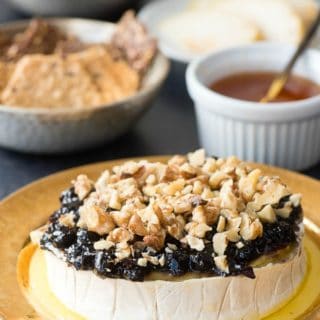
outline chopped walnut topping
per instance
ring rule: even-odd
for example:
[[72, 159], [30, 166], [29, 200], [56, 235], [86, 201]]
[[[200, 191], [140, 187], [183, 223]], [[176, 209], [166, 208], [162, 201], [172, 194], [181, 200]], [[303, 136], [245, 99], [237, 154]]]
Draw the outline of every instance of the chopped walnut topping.
[[172, 225], [168, 226], [167, 230], [170, 235], [178, 240], [179, 240], [183, 237], [183, 233], [185, 225], [185, 221], [183, 217], [178, 215], [175, 221]]
[[217, 232], [223, 232], [225, 228], [226, 224], [226, 220], [224, 216], [220, 216], [218, 222], [217, 228]]
[[117, 226], [122, 227], [127, 227], [132, 216], [132, 213], [129, 211], [125, 210], [124, 211], [122, 207], [122, 211], [113, 211], [109, 214], [112, 216], [113, 220]]
[[182, 164], [180, 168], [179, 167], [181, 173], [184, 178], [189, 179], [193, 178], [197, 175], [197, 171], [195, 167], [193, 167], [190, 163], [186, 162], [183, 164]]
[[127, 229], [123, 228], [119, 227], [121, 228], [117, 228], [110, 232], [107, 238], [108, 241], [115, 243], [126, 243], [131, 240], [133, 240], [133, 234], [129, 231]]
[[264, 177], [265, 181], [264, 180], [263, 191], [262, 193], [255, 193], [254, 197], [253, 198], [253, 203], [256, 210], [258, 210], [263, 207], [262, 206], [270, 204], [271, 205], [276, 204], [284, 197], [289, 195], [290, 193], [286, 186], [280, 183], [279, 178], [270, 178]]
[[236, 217], [238, 218], [232, 218], [228, 219], [227, 226], [227, 232], [226, 230], [227, 239], [232, 242], [236, 242], [240, 240], [240, 235], [239, 235], [241, 223], [242, 223], [242, 218], [240, 217]]
[[163, 253], [159, 259], [159, 263], [161, 267], [162, 265], [162, 268], [165, 264], [165, 256]]
[[150, 185], [154, 185], [155, 184], [157, 180], [156, 181], [156, 176], [154, 174], [150, 174], [146, 179], [146, 180], [145, 182]]
[[202, 194], [203, 190], [203, 184], [200, 182], [202, 181], [196, 180], [193, 185], [193, 192], [194, 194], [198, 194], [198, 195]]
[[238, 230], [240, 229], [241, 221], [242, 223], [242, 219], [241, 217], [237, 217], [235, 218], [231, 218], [228, 220], [227, 227], [228, 230], [232, 230], [234, 229]]
[[186, 195], [192, 193], [193, 187], [192, 185], [188, 185], [186, 186], [185, 186], [183, 190], [181, 192], [182, 195]]
[[[208, 242], [206, 238], [211, 230], [217, 230], [212, 239], [214, 251], [219, 257], [224, 255], [229, 242], [235, 243], [237, 247], [243, 246], [243, 241], [253, 240], [263, 235], [263, 223], [274, 223], [278, 217], [288, 218], [294, 207], [300, 206], [301, 196], [297, 194], [292, 194], [279, 178], [263, 176], [259, 169], [252, 170], [248, 165], [233, 157], [222, 159], [205, 158], [205, 150], [201, 149], [186, 156], [174, 156], [166, 164], [144, 161], [129, 161], [104, 172], [94, 185], [86, 175], [80, 175], [74, 183], [75, 191], [85, 203], [79, 208], [80, 215], [79, 226], [106, 236], [106, 240], [102, 240], [94, 245], [99, 249], [112, 244], [116, 246], [116, 254], [118, 261], [129, 254], [131, 243], [135, 236], [141, 237], [138, 242], [145, 248], [152, 248], [157, 251], [164, 250], [174, 252], [174, 247], [165, 244], [166, 237], [171, 236], [193, 249], [202, 251]], [[60, 217], [60, 223], [72, 227], [72, 214]], [[282, 208], [277, 208], [282, 198], [290, 196]], [[155, 264], [153, 255], [146, 261]], [[140, 263], [145, 264], [143, 259]], [[218, 263], [222, 263], [221, 258]]]
[[227, 256], [225, 255], [220, 256], [214, 257], [214, 261], [216, 266], [217, 266], [217, 268], [226, 273], [229, 273], [229, 268], [227, 260]]
[[302, 194], [292, 194], [289, 199], [292, 203], [294, 207], [298, 207], [300, 205], [302, 196], [300, 195]]
[[244, 247], [244, 243], [240, 241], [236, 243], [236, 246], [239, 250], [240, 249]]
[[205, 186], [203, 191], [201, 195], [201, 198], [205, 200], [206, 201], [208, 201], [214, 197], [214, 192], [212, 191], [211, 190], [208, 186]]
[[112, 242], [107, 240], [100, 240], [94, 243], [94, 249], [97, 250], [108, 250], [116, 244]]
[[250, 201], [256, 192], [257, 190], [257, 185], [259, 178], [261, 175], [261, 170], [257, 169], [256, 169], [252, 171], [246, 176], [242, 176], [239, 181], [239, 189], [243, 197], [246, 201]]
[[188, 155], [188, 159], [191, 165], [195, 167], [199, 167], [203, 165], [206, 159], [205, 156], [205, 151], [204, 149], [200, 149], [192, 153], [189, 153]]
[[128, 228], [132, 233], [141, 236], [146, 236], [148, 233], [147, 229], [142, 221], [141, 217], [137, 214], [133, 214], [131, 218], [129, 223]]
[[221, 183], [225, 180], [230, 178], [230, 176], [225, 173], [221, 171], [216, 171], [210, 176], [209, 181], [210, 186], [214, 189], [218, 189], [219, 188]]
[[144, 253], [143, 251], [142, 255], [147, 261], [154, 265], [159, 265], [159, 259], [157, 257], [149, 255], [148, 253]]
[[139, 266], [146, 267], [148, 262], [149, 261], [145, 258], [139, 258], [137, 261], [137, 263]]
[[206, 174], [211, 174], [215, 172], [217, 169], [216, 160], [212, 158], [207, 158], [202, 168], [203, 172], [208, 173]]
[[212, 230], [213, 229], [206, 224], [207, 223], [190, 222], [185, 226], [185, 230], [191, 235], [198, 238], [204, 238], [207, 232]]
[[192, 206], [190, 194], [180, 197], [177, 198], [176, 201], [173, 202], [173, 206], [174, 212], [178, 214], [191, 212], [192, 210]]
[[236, 242], [240, 240], [239, 230], [235, 229], [231, 229], [227, 231], [226, 230], [227, 239], [232, 242]]
[[274, 210], [271, 205], [266, 205], [261, 211], [257, 212], [257, 214], [259, 218], [262, 222], [273, 223], [276, 221], [276, 215]]
[[170, 166], [174, 165], [178, 166], [182, 166], [183, 164], [187, 162], [187, 158], [184, 156], [180, 155], [176, 155], [174, 156], [170, 159], [168, 161], [168, 165]]
[[75, 192], [78, 196], [80, 200], [81, 200], [85, 199], [88, 194], [92, 191], [93, 187], [93, 183], [87, 176], [82, 174], [83, 175], [79, 175], [73, 183]]
[[78, 226], [82, 228], [86, 228], [90, 231], [96, 232], [101, 235], [110, 233], [114, 229], [115, 225], [111, 216], [111, 215], [107, 214], [103, 209], [98, 206], [88, 206], [84, 205], [79, 209], [80, 215], [80, 219], [78, 222]]
[[98, 179], [96, 183], [95, 184], [95, 188], [98, 192], [102, 192], [108, 188], [109, 180], [110, 176], [110, 172], [109, 170], [105, 170], [102, 174]]
[[183, 179], [179, 179], [177, 180], [172, 182], [167, 185], [163, 190], [165, 195], [173, 196], [174, 195], [178, 192], [184, 189], [185, 184], [185, 180]]
[[127, 162], [123, 165], [119, 167], [118, 168], [118, 175], [119, 173], [121, 177], [126, 178], [132, 177], [144, 167], [133, 161], [128, 161], [130, 162]]
[[121, 242], [116, 244], [116, 250], [115, 255], [119, 261], [123, 260], [129, 257], [130, 257], [131, 253], [131, 249], [129, 245], [125, 242]]
[[225, 232], [221, 232], [223, 233], [216, 233], [213, 237], [213, 244], [214, 252], [221, 256], [224, 254], [226, 249], [228, 245], [227, 233]]
[[246, 240], [255, 240], [257, 237], [262, 236], [263, 232], [263, 227], [259, 219], [252, 220], [247, 213], [242, 213], [242, 220], [240, 229], [240, 233], [243, 239]]
[[276, 215], [277, 215], [283, 218], [288, 218], [290, 215], [293, 209], [292, 207], [292, 203], [293, 202], [290, 201], [286, 202], [283, 208], [281, 208], [275, 209]]
[[238, 204], [238, 199], [234, 192], [233, 191], [233, 183], [232, 179], [230, 179], [223, 183], [220, 193], [221, 203], [221, 207], [227, 209], [229, 209], [232, 214], [233, 215], [237, 215], [236, 210], [237, 212]]
[[197, 207], [193, 209], [192, 214], [192, 220], [199, 223], [206, 223], [207, 219], [206, 218], [206, 214], [205, 210], [203, 206], [197, 206]]
[[212, 203], [210, 203], [208, 202], [205, 206], [206, 220], [208, 225], [211, 225], [218, 221], [219, 215], [219, 206], [217, 206]]
[[147, 235], [143, 238], [143, 242], [148, 246], [153, 248], [157, 250], [162, 250], [160, 249], [164, 246], [165, 236], [165, 232], [162, 232], [156, 235]]
[[169, 248], [173, 251], [176, 251], [178, 249], [176, 245], [174, 244], [169, 243], [167, 244], [168, 248]]
[[187, 235], [186, 238], [187, 243], [189, 244], [190, 248], [194, 249], [198, 251], [202, 251], [203, 250], [205, 246], [204, 247], [204, 242], [203, 240], [198, 238], [191, 235]]
[[118, 193], [116, 190], [112, 190], [110, 199], [109, 203], [109, 207], [116, 210], [120, 210], [121, 208], [121, 204]]
[[59, 223], [67, 227], [71, 228], [75, 226], [74, 217], [75, 219], [74, 213], [72, 212], [65, 214], [61, 216], [60, 215], [59, 222]]

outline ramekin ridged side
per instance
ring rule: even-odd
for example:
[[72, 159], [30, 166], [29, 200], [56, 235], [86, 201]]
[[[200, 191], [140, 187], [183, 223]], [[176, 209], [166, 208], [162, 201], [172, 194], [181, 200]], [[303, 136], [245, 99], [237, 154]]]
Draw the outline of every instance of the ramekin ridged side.
[[[196, 108], [198, 127], [200, 142], [210, 154], [222, 157], [226, 157], [230, 155], [235, 155], [242, 159], [271, 164], [292, 169], [301, 170], [309, 167], [319, 162], [320, 146], [320, 117], [306, 120], [287, 123], [260, 123], [246, 122], [239, 120], [226, 117], [205, 111], [200, 111]], [[216, 125], [209, 125], [212, 123]]]
[[[230, 49], [205, 56], [190, 64], [186, 73], [188, 91], [194, 102], [196, 114], [200, 143], [210, 154], [221, 157], [235, 155], [244, 160], [260, 162], [297, 170], [302, 170], [312, 166], [320, 161], [320, 96], [294, 102], [265, 104], [243, 101], [226, 97], [207, 88], [212, 78], [217, 78], [240, 71], [265, 70], [280, 70], [295, 48], [287, 45], [267, 43], [253, 45]], [[295, 72], [320, 83], [320, 51], [310, 50], [300, 61]], [[273, 58], [276, 64], [269, 63]], [[261, 64], [262, 58], [265, 63]]]

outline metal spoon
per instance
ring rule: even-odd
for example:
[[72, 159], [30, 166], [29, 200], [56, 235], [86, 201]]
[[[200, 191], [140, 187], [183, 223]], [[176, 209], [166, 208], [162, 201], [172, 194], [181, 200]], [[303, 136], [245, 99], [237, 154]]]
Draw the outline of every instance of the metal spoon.
[[278, 96], [285, 85], [291, 73], [293, 67], [300, 56], [309, 45], [319, 26], [320, 22], [320, 9], [315, 20], [308, 31], [305, 35], [297, 49], [294, 54], [285, 68], [273, 81], [271, 85], [268, 90], [267, 94], [259, 102], [265, 103], [269, 102], [273, 100]]

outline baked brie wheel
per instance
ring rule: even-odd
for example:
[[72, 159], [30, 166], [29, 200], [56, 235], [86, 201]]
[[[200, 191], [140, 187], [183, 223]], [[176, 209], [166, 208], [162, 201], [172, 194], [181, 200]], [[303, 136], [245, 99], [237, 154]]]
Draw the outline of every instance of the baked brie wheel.
[[[286, 185], [277, 177], [266, 176], [258, 169], [252, 169], [245, 163], [233, 157], [225, 159], [208, 158], [202, 149], [184, 156], [174, 156], [166, 164], [144, 161], [130, 161], [105, 171], [95, 183], [85, 175], [80, 175], [72, 183], [72, 187], [60, 195], [61, 207], [51, 215], [47, 224], [31, 232], [32, 253], [29, 246], [20, 253], [18, 277], [23, 290], [37, 311], [43, 310], [32, 291], [37, 285], [32, 286], [29, 278], [38, 279], [58, 302], [80, 319], [105, 320], [167, 320], [260, 319], [275, 311], [289, 301], [297, 291], [304, 278], [306, 270], [306, 260], [301, 241], [303, 236], [301, 198], [300, 194], [292, 194]], [[47, 299], [46, 304], [52, 303]]]

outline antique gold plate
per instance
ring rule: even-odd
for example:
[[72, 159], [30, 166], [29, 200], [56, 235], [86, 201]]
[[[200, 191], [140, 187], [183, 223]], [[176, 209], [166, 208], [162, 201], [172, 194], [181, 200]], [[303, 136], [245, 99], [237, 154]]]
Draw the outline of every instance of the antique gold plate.
[[[48, 217], [59, 205], [59, 198], [60, 192], [70, 186], [70, 181], [76, 176], [81, 173], [85, 173], [93, 179], [96, 179], [102, 171], [124, 161], [125, 160], [116, 160], [79, 167], [67, 170], [44, 178], [30, 184], [19, 190], [0, 202], [0, 315], [0, 319], [20, 320], [35, 319], [41, 319], [35, 313], [22, 294], [18, 285], [16, 271], [17, 258], [20, 251], [26, 243], [30, 231], [44, 223]], [[259, 167], [267, 174], [281, 176], [282, 180], [289, 185], [293, 192], [303, 193], [303, 203], [304, 213], [308, 220], [307, 228], [311, 229], [310, 233], [320, 246], [320, 229], [316, 226], [320, 226], [320, 182], [309, 177], [282, 169], [258, 164], [254, 164], [255, 167]], [[320, 304], [311, 305], [307, 315], [303, 316], [304, 319], [320, 319]], [[160, 157], [151, 157], [143, 158], [151, 161], [165, 161], [169, 157], [162, 156]], [[320, 287], [320, 278], [318, 283], [314, 284], [315, 288]]]

